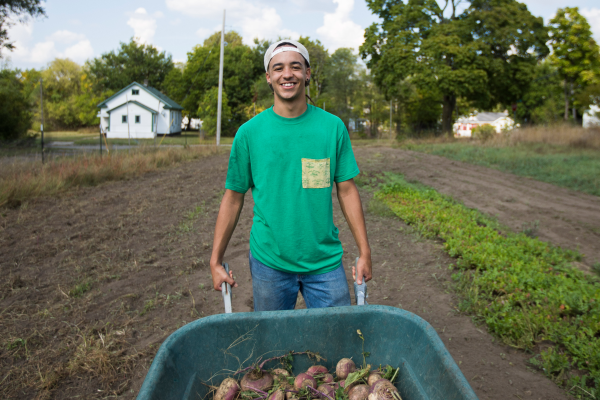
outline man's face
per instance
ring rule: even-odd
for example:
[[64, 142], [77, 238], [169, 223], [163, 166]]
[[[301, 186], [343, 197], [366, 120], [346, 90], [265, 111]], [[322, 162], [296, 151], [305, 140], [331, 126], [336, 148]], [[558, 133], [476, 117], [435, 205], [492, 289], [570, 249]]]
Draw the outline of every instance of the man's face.
[[[306, 68], [305, 61], [302, 55], [294, 51], [286, 51], [278, 54], [271, 59], [266, 77], [269, 84], [271, 84], [276, 95], [283, 100], [293, 100], [304, 94], [305, 81], [310, 78], [310, 68]], [[285, 47], [292, 47], [290, 46], [282, 46]]]

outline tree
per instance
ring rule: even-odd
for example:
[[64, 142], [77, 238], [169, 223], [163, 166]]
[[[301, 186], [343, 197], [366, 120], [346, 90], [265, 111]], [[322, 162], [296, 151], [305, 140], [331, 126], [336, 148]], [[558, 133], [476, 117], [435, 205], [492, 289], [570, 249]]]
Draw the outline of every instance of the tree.
[[341, 118], [347, 127], [350, 119], [357, 116], [353, 111], [351, 102], [355, 95], [359, 86], [359, 71], [357, 57], [350, 48], [339, 48], [331, 55], [323, 79], [326, 83], [321, 100], [326, 102], [326, 109]]
[[[211, 136], [216, 135], [218, 98], [218, 87], [214, 87], [205, 92], [198, 109], [198, 115], [202, 118], [203, 122], [202, 128], [207, 135]], [[222, 127], [227, 126], [232, 116], [231, 110], [229, 106], [227, 92], [223, 91], [222, 94], [222, 106], [221, 123]]]
[[300, 37], [297, 41], [306, 47], [310, 57], [311, 77], [311, 81], [309, 86], [311, 99], [312, 98], [316, 103], [324, 88], [324, 82], [330, 59], [329, 53], [318, 39], [313, 41], [308, 37]]
[[457, 6], [461, 0], [446, 0], [442, 9], [435, 0], [367, 0], [369, 8], [383, 20], [372, 25], [365, 31], [365, 42], [360, 48], [361, 55], [373, 73], [377, 83], [390, 99], [395, 95], [396, 83], [410, 77], [412, 83], [423, 93], [437, 91], [442, 108], [442, 130], [450, 134], [456, 101], [459, 96], [476, 102], [484, 108], [499, 102], [508, 103], [517, 99], [524, 93], [536, 62], [548, 52], [545, 43], [547, 36], [542, 19], [533, 17], [524, 5], [513, 0], [476, 0], [461, 14], [457, 15]]
[[[255, 40], [255, 45], [251, 47], [243, 44], [241, 35], [233, 31], [225, 33], [224, 69], [223, 73], [224, 81], [223, 88], [227, 95], [231, 116], [228, 120], [223, 118], [222, 131], [223, 135], [233, 135], [239, 126], [248, 120], [249, 116], [247, 110], [256, 94], [255, 83], [260, 76], [264, 79], [264, 72], [263, 56], [270, 42]], [[195, 46], [188, 54], [188, 59], [182, 72], [172, 72], [165, 83], [165, 89], [169, 96], [180, 103], [191, 116], [200, 116], [200, 109], [205, 110], [206, 98], [210, 91], [218, 87], [220, 48], [220, 32], [216, 32], [204, 41], [202, 45]]]
[[31, 124], [32, 120], [32, 115], [30, 111], [31, 105], [24, 90], [24, 86], [18, 76], [20, 72], [4, 69], [0, 71], [0, 140], [14, 140], [26, 135], [27, 131]]
[[146, 79], [149, 85], [161, 90], [164, 79], [174, 67], [171, 55], [167, 55], [165, 51], [159, 52], [153, 45], [138, 43], [132, 38], [129, 43], [121, 42], [119, 50], [105, 53], [98, 58], [87, 61], [85, 67], [93, 84], [94, 91], [98, 94], [107, 90], [118, 91], [135, 81], [142, 84]]
[[[550, 22], [551, 46], [553, 50], [550, 60], [557, 69], [560, 76], [564, 82], [564, 116], [565, 122], [569, 117], [569, 104], [571, 97], [591, 82], [598, 73], [600, 66], [600, 58], [599, 47], [592, 37], [590, 26], [585, 18], [580, 14], [577, 7], [567, 7], [557, 11], [556, 15]], [[576, 119], [576, 109], [573, 105], [573, 118]]]
[[[0, 0], [0, 51], [5, 48], [11, 52], [15, 47], [13, 43], [8, 41], [9, 39], [7, 29], [12, 24], [8, 18], [16, 17], [19, 22], [24, 22], [28, 16], [34, 17], [41, 16], [45, 16], [45, 11], [41, 5], [41, 0]], [[0, 58], [2, 58], [2, 53], [0, 52]]]

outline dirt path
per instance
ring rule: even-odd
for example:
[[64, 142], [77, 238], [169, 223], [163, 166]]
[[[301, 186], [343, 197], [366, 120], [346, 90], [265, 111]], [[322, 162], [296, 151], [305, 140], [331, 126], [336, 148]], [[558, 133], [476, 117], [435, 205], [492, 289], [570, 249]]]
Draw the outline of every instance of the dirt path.
[[[125, 182], [117, 182], [77, 191], [61, 198], [40, 200], [16, 210], [3, 210], [0, 215], [0, 336], [2, 340], [0, 353], [0, 398], [106, 398], [110, 396], [134, 399], [158, 347], [167, 336], [182, 325], [200, 317], [222, 312], [222, 301], [219, 293], [212, 291], [208, 264], [214, 224], [225, 178], [228, 157], [221, 154]], [[425, 240], [398, 219], [384, 214], [369, 205], [372, 192], [362, 189], [373, 256], [375, 278], [370, 287], [370, 303], [400, 307], [420, 315], [432, 324], [480, 398], [563, 399], [567, 396], [550, 381], [527, 367], [525, 354], [495, 342], [483, 327], [474, 326], [470, 318], [455, 311], [456, 300], [450, 290], [448, 265], [453, 261], [443, 252], [440, 243]], [[251, 285], [247, 257], [253, 200], [248, 196], [238, 227], [226, 255], [240, 285], [234, 294], [233, 307], [235, 312], [252, 311]], [[405, 168], [423, 173], [432, 161], [426, 156], [396, 150], [358, 148], [356, 152], [360, 167], [369, 173], [391, 170], [401, 171], [414, 178]], [[356, 247], [334, 196], [334, 218], [346, 251], [343, 261], [348, 267], [356, 255]], [[484, 175], [484, 169], [463, 167], [463, 172]], [[490, 171], [490, 180], [498, 179], [496, 171]], [[450, 185], [439, 189], [449, 193]], [[540, 233], [546, 227], [540, 220]], [[449, 165], [440, 174], [448, 174]]]
[[573, 250], [579, 249], [584, 256], [583, 262], [578, 266], [587, 271], [596, 262], [600, 262], [600, 197], [574, 191], [531, 179], [517, 176], [487, 168], [422, 153], [386, 148], [358, 148], [356, 154], [363, 171], [390, 171], [404, 174], [408, 180], [415, 180], [429, 186], [462, 202], [467, 206], [497, 217], [500, 222], [518, 232], [524, 228], [533, 227], [540, 239]]

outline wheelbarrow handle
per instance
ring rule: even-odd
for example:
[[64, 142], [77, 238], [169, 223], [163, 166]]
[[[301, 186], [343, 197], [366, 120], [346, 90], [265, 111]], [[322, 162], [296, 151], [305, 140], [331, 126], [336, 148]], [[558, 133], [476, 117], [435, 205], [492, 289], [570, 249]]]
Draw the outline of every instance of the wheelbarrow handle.
[[[221, 286], [221, 289], [225, 307], [225, 313], [232, 313], [231, 294], [231, 287], [229, 283], [225, 282], [223, 282]], [[228, 276], [229, 274], [229, 267], [228, 263], [222, 263], [223, 266], [227, 274]]]
[[[364, 305], [368, 304], [366, 300], [368, 298], [366, 281], [365, 280], [363, 275], [363, 277], [362, 284], [358, 285], [356, 281], [354, 281], [354, 289], [356, 304], [359, 305]], [[359, 259], [357, 256], [356, 261], [356, 273], [358, 273], [358, 269], [357, 267]]]

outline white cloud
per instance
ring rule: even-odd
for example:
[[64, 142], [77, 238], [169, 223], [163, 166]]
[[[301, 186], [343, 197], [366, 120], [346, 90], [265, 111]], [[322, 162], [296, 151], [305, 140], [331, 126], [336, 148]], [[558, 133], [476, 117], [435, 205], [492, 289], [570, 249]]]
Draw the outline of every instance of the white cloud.
[[65, 30], [61, 30], [52, 34], [49, 38], [50, 40], [61, 43], [69, 44], [74, 42], [79, 41], [85, 40], [85, 35], [72, 32]]
[[[221, 20], [223, 13], [223, 9], [227, 9], [226, 20], [226, 30], [231, 29], [231, 26], [242, 35], [244, 42], [248, 44], [253, 43], [253, 39], [257, 37], [260, 39], [276, 39], [280, 36], [285, 37], [299, 38], [299, 34], [289, 29], [283, 28], [283, 21], [277, 12], [275, 8], [259, 4], [254, 3], [249, 0], [224, 0], [220, 1], [208, 0], [166, 0], [166, 4], [169, 9], [198, 17], [213, 18], [217, 18]], [[202, 37], [215, 31], [202, 27], [196, 33]], [[220, 25], [217, 30], [221, 29]]]
[[337, 8], [334, 13], [325, 13], [323, 25], [316, 30], [325, 46], [332, 51], [341, 47], [349, 47], [357, 50], [360, 45], [364, 42], [364, 30], [358, 24], [351, 20], [350, 15], [354, 7], [354, 0], [332, 0], [337, 4]]
[[140, 43], [152, 43], [157, 28], [156, 17], [157, 13], [154, 14], [154, 17], [150, 16], [144, 8], [138, 8], [129, 19], [127, 23], [134, 31], [134, 36], [136, 40]]
[[595, 41], [600, 44], [600, 9], [596, 8], [589, 9], [585, 8], [580, 11], [582, 15], [586, 18], [591, 27]]
[[65, 57], [77, 62], [82, 63], [89, 58], [93, 57], [94, 53], [93, 48], [89, 40], [81, 40], [72, 46], [68, 47], [63, 53]]
[[55, 58], [68, 58], [81, 64], [94, 55], [93, 47], [85, 35], [72, 32], [65, 30], [59, 30], [48, 36], [43, 41], [30, 45], [33, 29], [31, 23], [17, 24], [9, 28], [9, 36], [14, 43], [16, 48], [12, 53], [7, 52], [3, 52], [3, 55], [9, 56], [15, 61], [37, 64], [41, 66], [51, 61]]

